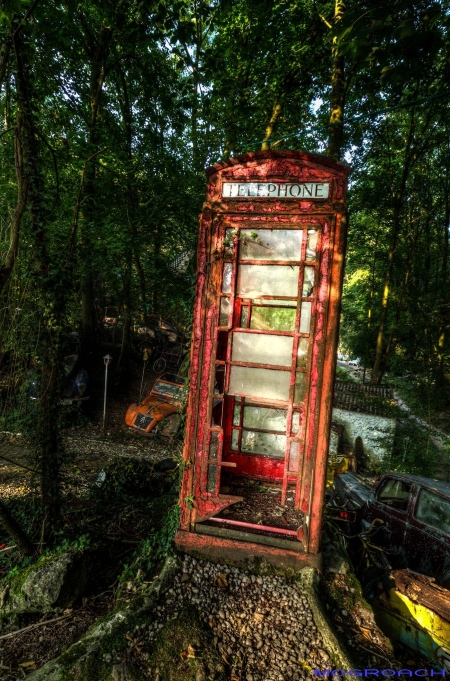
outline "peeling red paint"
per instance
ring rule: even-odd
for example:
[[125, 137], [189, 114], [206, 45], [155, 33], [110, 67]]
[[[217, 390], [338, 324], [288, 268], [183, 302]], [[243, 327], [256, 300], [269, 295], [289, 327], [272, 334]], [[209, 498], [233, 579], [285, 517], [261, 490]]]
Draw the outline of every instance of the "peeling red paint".
[[[220, 493], [220, 478], [223, 465], [234, 474], [281, 484], [283, 502], [288, 486], [296, 486], [296, 506], [305, 512], [305, 524], [294, 532], [306, 551], [318, 553], [329, 433], [345, 243], [345, 207], [344, 200], [348, 169], [328, 159], [301, 152], [258, 152], [217, 164], [206, 171], [208, 178], [207, 198], [201, 220], [197, 261], [198, 268], [191, 355], [190, 387], [185, 445], [183, 454], [186, 465], [180, 496], [183, 535], [189, 535], [188, 545], [195, 545], [199, 535], [194, 532], [195, 524], [212, 517], [240, 498]], [[299, 293], [301, 297], [307, 229], [317, 229], [320, 235], [316, 260], [305, 265], [316, 268], [316, 287], [312, 305], [312, 327], [306, 337], [311, 339], [305, 368], [296, 369], [297, 348], [300, 338], [306, 335], [299, 330], [300, 302], [296, 304], [296, 331], [276, 332], [280, 336], [292, 337], [292, 366], [283, 370], [290, 372], [290, 401], [277, 406], [287, 410], [286, 448], [284, 459], [268, 455], [258, 456], [231, 450], [231, 436], [235, 398], [228, 394], [231, 366], [255, 366], [250, 363], [233, 361], [231, 352], [234, 329], [240, 327], [241, 311], [248, 304], [235, 293], [238, 263], [235, 256], [231, 261], [231, 291], [222, 291], [223, 241], [227, 227], [238, 230], [250, 222], [257, 228], [303, 229], [303, 247], [299, 271]], [[222, 183], [224, 179], [242, 182], [329, 182], [329, 198], [310, 201], [284, 200], [258, 197], [246, 200], [221, 197]], [[228, 348], [221, 360], [216, 357], [218, 347], [220, 302], [228, 298], [230, 324], [220, 329], [221, 347]], [[297, 371], [304, 372], [308, 392], [302, 404], [292, 404]], [[295, 467], [289, 470], [290, 441], [298, 443]], [[291, 431], [294, 410], [301, 413], [299, 431]], [[215, 424], [213, 413], [216, 403], [220, 404], [221, 422]], [[267, 370], [281, 369], [266, 363], [256, 365]], [[234, 253], [240, 249], [237, 234], [234, 238]], [[268, 331], [254, 329], [255, 339]], [[202, 542], [213, 541], [215, 537], [202, 537]], [[267, 263], [259, 258], [258, 264]]]

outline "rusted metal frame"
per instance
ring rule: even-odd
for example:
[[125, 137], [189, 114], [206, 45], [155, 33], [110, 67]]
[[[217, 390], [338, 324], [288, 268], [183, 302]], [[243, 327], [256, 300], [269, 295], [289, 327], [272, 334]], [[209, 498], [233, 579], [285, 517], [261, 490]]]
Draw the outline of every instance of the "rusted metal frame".
[[309, 549], [312, 553], [317, 553], [320, 548], [320, 534], [323, 511], [323, 500], [325, 493], [327, 456], [328, 452], [328, 440], [325, 429], [329, 428], [332, 415], [333, 387], [333, 381], [336, 365], [336, 351], [338, 339], [343, 280], [343, 273], [345, 261], [346, 231], [347, 214], [338, 211], [335, 218], [335, 232], [330, 277], [332, 283], [328, 305], [327, 334], [327, 342], [329, 349], [325, 357], [323, 370], [324, 376], [328, 378], [329, 385], [323, 385], [321, 400], [322, 406], [318, 424], [319, 434], [317, 448], [320, 456], [316, 462], [316, 469], [314, 477], [314, 498], [321, 502], [316, 504], [311, 515], [311, 525]]
[[[252, 368], [258, 368], [274, 370], [279, 371], [277, 370], [286, 371], [290, 371], [290, 368], [283, 365], [278, 365], [266, 364], [251, 362], [245, 362], [233, 360], [229, 362], [229, 366], [238, 366]], [[250, 395], [247, 396], [251, 397]]]
[[214, 517], [209, 520], [222, 524], [229, 524], [237, 527], [241, 527], [251, 529], [255, 529], [263, 531], [286, 535], [295, 537], [297, 533], [296, 530], [290, 530], [283, 528], [268, 526], [261, 525], [239, 521], [223, 518], [218, 518]]
[[180, 489], [180, 499], [181, 513], [180, 520], [181, 526], [185, 531], [190, 528], [192, 512], [184, 500], [192, 496], [194, 481], [194, 462], [197, 438], [196, 438], [198, 418], [198, 403], [199, 399], [198, 380], [200, 369], [199, 363], [203, 342], [203, 329], [205, 313], [203, 302], [207, 274], [206, 270], [207, 250], [207, 234], [213, 221], [212, 213], [207, 217], [205, 212], [200, 221], [200, 228], [197, 254], [198, 272], [197, 276], [193, 325], [190, 358], [190, 390], [187, 408], [186, 431], [186, 437], [183, 452], [183, 460], [186, 466]]
[[[270, 266], [272, 265], [277, 266], [281, 265], [286, 266], [299, 266], [302, 264], [301, 261], [287, 260], [273, 260], [251, 259], [239, 259], [238, 262], [239, 265], [251, 265], [255, 266], [262, 265], [266, 265]], [[301, 229], [297, 230], [292, 231], [304, 231]]]
[[292, 417], [294, 401], [299, 337], [299, 331], [301, 312], [301, 294], [303, 286], [304, 272], [304, 266], [303, 261], [306, 251], [307, 228], [303, 226], [302, 231], [301, 250], [299, 268], [299, 272], [297, 292], [297, 303], [294, 335], [290, 375], [290, 387], [288, 409], [286, 431], [286, 444], [284, 466], [284, 471], [282, 484], [281, 503], [284, 506], [286, 502], [288, 473], [292, 436]]
[[313, 323], [311, 330], [313, 341], [310, 376], [310, 385], [308, 393], [309, 405], [307, 416], [307, 430], [305, 444], [305, 451], [300, 494], [300, 508], [305, 514], [305, 523], [306, 535], [304, 539], [306, 552], [308, 550], [311, 534], [310, 518], [313, 512], [319, 502], [314, 498], [312, 486], [313, 470], [317, 455], [317, 431], [322, 395], [321, 390], [323, 373], [322, 369], [325, 357], [326, 341], [324, 333], [327, 321], [328, 295], [331, 274], [332, 240], [331, 218], [324, 217], [324, 222], [317, 248], [320, 253], [320, 264]]
[[[306, 511], [301, 508], [301, 499], [306, 462], [309, 413], [311, 379], [313, 364], [313, 350], [316, 315], [315, 303], [318, 295], [318, 286], [315, 279], [315, 295], [310, 299], [305, 300], [312, 303], [311, 312], [311, 319], [309, 331], [307, 335], [309, 339], [308, 348], [308, 355], [306, 364], [307, 378], [307, 387], [303, 404], [304, 408], [304, 417], [302, 420], [302, 437], [300, 442], [299, 461], [295, 497], [295, 507], [300, 510]], [[312, 216], [311, 220], [308, 219], [309, 224], [305, 225], [306, 236], [303, 257], [304, 255], [305, 266], [315, 265], [315, 278], [320, 270], [323, 226], [323, 220], [318, 224], [319, 220], [316, 216]], [[308, 242], [308, 226], [313, 226], [319, 233], [316, 248], [315, 257], [313, 261], [306, 261], [306, 253]]]
[[[234, 322], [236, 293], [237, 275], [237, 256], [239, 241], [238, 234], [233, 235], [233, 253], [231, 283], [230, 300], [229, 321], [229, 332], [226, 362], [228, 367], [231, 359], [232, 347], [232, 341]], [[230, 375], [230, 371], [229, 369], [225, 371], [224, 393], [228, 394]]]
[[[291, 302], [296, 302], [297, 299], [290, 296], [273, 296], [265, 295], [258, 298], [247, 298], [243, 297], [242, 299], [244, 304], [264, 305], [264, 303], [253, 303], [253, 300], [260, 301], [270, 300], [283, 301], [285, 300]], [[274, 264], [279, 264], [278, 262]], [[288, 310], [288, 306], [286, 306]]]
[[[258, 329], [248, 329], [244, 327], [235, 327], [232, 331], [243, 331], [247, 333], [252, 334], [280, 336], [287, 336], [294, 337], [296, 331], [278, 331]], [[285, 308], [288, 309], [290, 308]]]
[[[215, 368], [215, 353], [217, 342], [216, 336], [218, 307], [214, 300], [215, 296], [211, 296], [213, 302], [207, 308], [202, 369], [200, 384], [199, 420], [198, 433], [198, 446], [197, 457], [198, 467], [196, 471], [201, 496], [205, 496], [207, 493], [208, 464], [210, 439], [210, 429], [212, 418], [212, 403], [211, 394], [214, 394]], [[210, 271], [207, 284], [206, 304], [212, 287], [212, 275], [217, 273]]]
[[[287, 431], [280, 431], [264, 429], [256, 428], [250, 428], [246, 426], [242, 425], [237, 425], [233, 424], [233, 429], [238, 430], [238, 429], [243, 430], [247, 430], [253, 432], [269, 433], [279, 435], [285, 435]], [[252, 406], [254, 405], [249, 405]]]
[[[217, 263], [218, 275], [218, 289], [220, 293], [217, 323], [214, 333], [214, 355], [211, 366], [213, 370], [210, 377], [208, 422], [209, 428], [206, 444], [207, 457], [206, 478], [206, 492], [208, 496], [215, 497], [219, 495], [221, 480], [221, 474], [224, 440], [224, 435], [223, 422], [221, 428], [212, 425], [212, 412], [214, 399], [218, 397], [224, 400], [226, 371], [226, 362], [222, 360], [217, 360], [217, 353], [218, 337], [219, 331], [222, 327], [219, 326], [220, 320], [220, 304], [222, 297], [228, 297], [230, 300], [231, 294], [226, 294], [222, 293], [224, 261], [219, 261], [220, 267]], [[225, 371], [223, 393], [219, 396], [214, 393], [217, 370], [217, 366], [223, 366]], [[225, 234], [225, 224], [220, 220], [215, 235], [215, 249], [218, 253]], [[208, 471], [211, 464], [217, 466], [217, 474], [214, 492], [208, 492]], [[217, 459], [210, 459], [209, 455], [211, 442], [211, 436], [212, 432], [219, 432], [217, 455]], [[224, 416], [223, 411], [225, 407], [223, 402], [222, 407], [222, 421]], [[231, 289], [233, 284], [233, 273], [232, 278]], [[231, 308], [231, 299], [230, 301], [230, 310]]]

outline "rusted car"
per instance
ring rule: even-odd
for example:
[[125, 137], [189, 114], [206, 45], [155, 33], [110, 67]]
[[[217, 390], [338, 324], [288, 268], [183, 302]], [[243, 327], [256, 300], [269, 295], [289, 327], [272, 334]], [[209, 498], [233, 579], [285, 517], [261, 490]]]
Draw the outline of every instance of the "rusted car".
[[409, 569], [435, 579], [438, 584], [446, 588], [450, 588], [450, 484], [414, 475], [395, 473], [388, 473], [381, 476], [372, 489], [351, 474], [336, 475], [334, 486], [335, 494], [341, 502], [347, 504], [347, 508], [355, 513], [361, 530], [366, 531], [371, 527], [371, 543], [382, 549], [394, 569]]
[[175, 435], [179, 429], [182, 418], [181, 414], [184, 398], [184, 378], [173, 373], [166, 373], [157, 379], [148, 395], [138, 404], [131, 404], [126, 413], [125, 421], [128, 426], [137, 430], [144, 435], [157, 432], [162, 435], [169, 436]]

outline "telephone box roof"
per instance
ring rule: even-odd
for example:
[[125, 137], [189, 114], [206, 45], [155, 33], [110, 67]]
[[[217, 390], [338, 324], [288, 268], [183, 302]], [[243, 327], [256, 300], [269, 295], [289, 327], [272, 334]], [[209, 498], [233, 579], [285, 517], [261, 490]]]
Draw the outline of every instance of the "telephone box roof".
[[301, 161], [305, 163], [309, 163], [326, 168], [332, 171], [336, 171], [343, 173], [347, 176], [350, 174], [351, 170], [350, 166], [321, 155], [302, 151], [277, 151], [270, 150], [266, 151], [251, 152], [219, 162], [207, 168], [205, 172], [208, 177], [223, 170], [234, 166], [243, 165], [268, 159], [273, 160], [290, 160]]

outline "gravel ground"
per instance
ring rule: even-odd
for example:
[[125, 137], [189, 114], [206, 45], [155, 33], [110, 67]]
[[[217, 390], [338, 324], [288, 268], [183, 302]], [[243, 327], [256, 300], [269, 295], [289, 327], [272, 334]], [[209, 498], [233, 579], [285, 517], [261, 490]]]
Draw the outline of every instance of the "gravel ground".
[[[196, 604], [203, 622], [212, 629], [215, 644], [230, 673], [229, 678], [233, 681], [297, 681], [311, 677], [311, 669], [324, 669], [332, 663], [324, 646], [322, 637], [313, 620], [313, 616], [306, 597], [296, 584], [277, 576], [256, 576], [234, 567], [198, 561], [190, 556], [186, 556], [172, 586], [167, 593], [165, 602], [158, 607], [155, 620], [130, 633], [130, 640], [134, 640], [134, 654], [128, 657], [128, 662], [138, 663], [143, 673], [149, 678], [159, 681], [159, 670], [152, 666], [152, 658], [159, 631], [186, 606]], [[124, 662], [117, 658], [116, 663]]]

